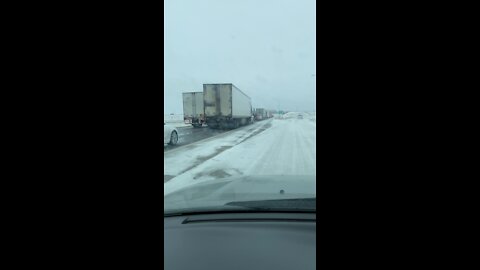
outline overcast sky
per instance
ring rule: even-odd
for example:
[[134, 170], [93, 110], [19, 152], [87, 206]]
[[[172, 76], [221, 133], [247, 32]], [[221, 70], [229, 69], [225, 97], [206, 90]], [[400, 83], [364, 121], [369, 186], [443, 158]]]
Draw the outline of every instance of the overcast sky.
[[316, 83], [316, 27], [315, 0], [164, 0], [165, 11], [164, 52], [165, 59], [164, 66], [165, 77], [164, 86], [164, 113], [182, 113], [182, 92], [203, 91], [203, 83], [232, 83], [252, 98], [253, 107], [297, 111], [315, 111]]

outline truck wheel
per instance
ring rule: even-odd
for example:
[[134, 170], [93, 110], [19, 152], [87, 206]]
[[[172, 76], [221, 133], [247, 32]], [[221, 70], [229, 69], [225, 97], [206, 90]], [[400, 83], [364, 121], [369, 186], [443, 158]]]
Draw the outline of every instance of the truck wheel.
[[169, 144], [172, 145], [176, 145], [178, 141], [178, 135], [176, 131], [173, 131], [171, 134], [171, 136]]

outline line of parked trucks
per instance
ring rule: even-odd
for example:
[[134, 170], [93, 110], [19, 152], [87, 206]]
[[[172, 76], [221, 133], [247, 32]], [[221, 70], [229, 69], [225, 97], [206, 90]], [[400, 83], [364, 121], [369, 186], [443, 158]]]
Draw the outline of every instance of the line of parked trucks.
[[203, 92], [189, 92], [183, 93], [183, 106], [184, 120], [186, 124], [190, 124], [194, 127], [200, 127], [205, 124], [214, 129], [218, 128], [225, 129], [234, 128], [273, 117], [272, 111], [261, 108], [252, 108], [251, 98], [244, 93], [233, 84], [228, 83], [226, 84], [203, 84]]

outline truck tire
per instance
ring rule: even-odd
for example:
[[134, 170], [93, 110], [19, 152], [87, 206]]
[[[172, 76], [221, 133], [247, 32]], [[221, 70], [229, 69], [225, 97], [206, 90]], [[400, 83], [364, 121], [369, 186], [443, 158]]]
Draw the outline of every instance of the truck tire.
[[171, 137], [170, 140], [169, 145], [176, 145], [178, 142], [178, 135], [176, 131], [174, 131], [171, 133]]

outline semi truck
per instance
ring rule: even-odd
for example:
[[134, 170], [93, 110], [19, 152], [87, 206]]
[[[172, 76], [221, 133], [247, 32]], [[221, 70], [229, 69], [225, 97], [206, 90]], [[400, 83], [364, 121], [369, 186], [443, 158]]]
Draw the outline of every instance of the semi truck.
[[267, 118], [267, 111], [263, 108], [256, 108], [255, 111], [255, 120], [259, 121], [263, 120]]
[[201, 127], [205, 121], [204, 110], [203, 92], [186, 92], [182, 94], [183, 98], [183, 108], [184, 120], [185, 124], [191, 124], [195, 128]]
[[274, 111], [270, 110], [268, 110], [267, 113], [267, 118], [272, 118], [273, 116]]
[[234, 128], [251, 123], [253, 120], [251, 100], [249, 96], [248, 96], [231, 83], [227, 83], [223, 84], [203, 84], [203, 98], [205, 117], [205, 121], [208, 126], [213, 129], [218, 128], [225, 129], [230, 128]]

